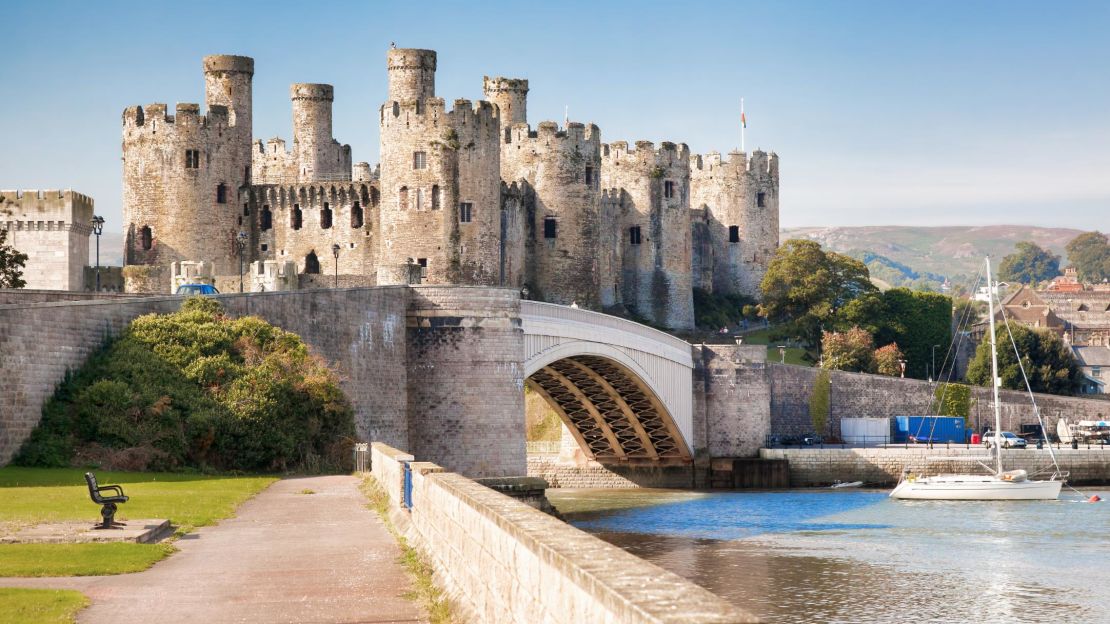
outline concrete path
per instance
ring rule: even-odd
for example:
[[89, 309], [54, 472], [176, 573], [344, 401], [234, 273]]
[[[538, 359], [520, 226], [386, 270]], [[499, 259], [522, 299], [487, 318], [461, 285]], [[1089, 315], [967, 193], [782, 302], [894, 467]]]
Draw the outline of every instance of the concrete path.
[[401, 596], [411, 588], [410, 576], [396, 561], [401, 551], [358, 488], [358, 479], [350, 476], [329, 476], [281, 480], [240, 507], [236, 517], [192, 532], [175, 542], [180, 551], [143, 573], [116, 576], [26, 579], [0, 579], [0, 586], [76, 589], [87, 593], [93, 604], [78, 616], [81, 624], [213, 623], [286, 622], [331, 624], [425, 622], [420, 605]]

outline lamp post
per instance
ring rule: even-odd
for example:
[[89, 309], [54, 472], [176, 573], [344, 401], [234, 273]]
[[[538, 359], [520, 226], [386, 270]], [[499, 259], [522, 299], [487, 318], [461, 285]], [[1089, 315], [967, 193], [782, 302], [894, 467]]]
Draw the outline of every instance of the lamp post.
[[898, 362], [900, 366], [901, 374], [901, 378], [905, 378], [905, 373], [907, 361], [904, 359], [899, 359]]
[[340, 244], [333, 244], [332, 248], [333, 254], [335, 261], [335, 288], [338, 288], [338, 264], [340, 249]]
[[99, 292], [101, 287], [100, 278], [99, 251], [99, 239], [102, 233], [105, 220], [100, 216], [94, 216], [91, 222], [93, 232], [96, 237], [96, 264], [95, 291]]
[[239, 275], [240, 279], [239, 290], [240, 293], [244, 292], [243, 262], [245, 249], [248, 241], [248, 236], [244, 231], [240, 231], [236, 237], [236, 242], [239, 260]]
[[785, 360], [786, 346], [784, 345], [779, 345], [778, 350], [780, 354], [780, 360], [782, 364], [785, 364]]

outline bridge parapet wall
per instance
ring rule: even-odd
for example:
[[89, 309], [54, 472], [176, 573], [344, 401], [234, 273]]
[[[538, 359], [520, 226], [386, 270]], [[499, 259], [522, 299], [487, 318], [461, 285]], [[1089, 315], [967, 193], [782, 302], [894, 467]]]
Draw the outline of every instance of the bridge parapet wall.
[[[449, 594], [472, 621], [577, 623], [581, 622], [712, 623], [753, 622], [757, 620], [696, 585], [514, 499], [431, 464], [415, 463], [412, 472], [412, 510], [401, 511], [393, 497], [393, 513], [404, 513], [411, 522], [406, 532], [408, 538], [427, 554]], [[373, 475], [387, 492], [400, 491], [400, 452], [374, 443]]]

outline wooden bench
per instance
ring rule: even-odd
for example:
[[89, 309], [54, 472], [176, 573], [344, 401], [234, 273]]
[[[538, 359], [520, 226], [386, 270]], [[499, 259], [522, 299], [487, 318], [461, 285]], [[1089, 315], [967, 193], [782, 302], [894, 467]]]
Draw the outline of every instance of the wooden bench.
[[[91, 498], [94, 503], [102, 505], [101, 512], [103, 521], [93, 528], [98, 529], [110, 529], [122, 527], [127, 525], [115, 521], [114, 516], [117, 509], [117, 504], [127, 502], [129, 497], [124, 494], [122, 488], [118, 485], [99, 486], [94, 473], [86, 472], [85, 477]], [[115, 491], [115, 494], [106, 496], [102, 493]]]

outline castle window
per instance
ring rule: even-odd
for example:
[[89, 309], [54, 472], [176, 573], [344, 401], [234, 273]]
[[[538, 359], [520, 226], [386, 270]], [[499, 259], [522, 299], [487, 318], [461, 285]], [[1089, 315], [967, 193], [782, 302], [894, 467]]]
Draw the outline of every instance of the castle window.
[[766, 193], [760, 191], [757, 195], [757, 207], [766, 207]]
[[293, 230], [297, 230], [301, 229], [303, 222], [303, 217], [302, 212], [298, 205], [294, 204], [293, 208], [290, 215], [290, 225]]
[[673, 198], [675, 191], [675, 182], [668, 180], [664, 182], [664, 198]]
[[319, 259], [313, 250], [305, 257], [305, 263], [304, 274], [319, 274], [321, 269]]
[[464, 202], [459, 204], [459, 223], [470, 223], [472, 219], [472, 203], [468, 202]]
[[422, 151], [414, 152], [413, 159], [413, 169], [424, 169], [427, 167], [426, 156], [426, 152]]
[[185, 167], [188, 169], [195, 169], [199, 168], [199, 150], [186, 150], [185, 159]]
[[556, 218], [552, 216], [544, 217], [544, 239], [555, 239], [557, 236], [557, 222]]
[[379, 189], [371, 187], [370, 192], [370, 202], [372, 206], [378, 206], [380, 202], [380, 193]]
[[729, 227], [729, 243], [736, 243], [740, 242], [739, 231], [739, 226], [734, 225]]
[[220, 183], [217, 187], [217, 195], [216, 199], [217, 203], [222, 204], [227, 204], [227, 188], [224, 183]]
[[264, 231], [272, 228], [272, 214], [268, 205], [264, 206], [260, 215], [260, 229]]
[[422, 189], [416, 189], [415, 206], [415, 210], [419, 211], [423, 210], [424, 206], [423, 205], [423, 193]]
[[141, 245], [143, 250], [152, 250], [152, 229], [148, 226], [141, 227], [140, 236]]
[[629, 228], [630, 240], [630, 244], [635, 245], [641, 245], [641, 230], [640, 226], [633, 226]]
[[417, 263], [421, 268], [420, 274], [421, 278], [426, 278], [428, 271], [428, 258], [418, 258]]
[[[268, 251], [268, 244], [261, 244], [260, 247], [262, 252], [264, 252]], [[261, 262], [260, 264], [260, 270], [261, 268]]]
[[587, 166], [585, 169], [585, 183], [588, 187], [593, 185], [594, 170], [593, 167]]
[[320, 220], [321, 228], [328, 229], [332, 227], [332, 211], [329, 206], [329, 204], [325, 202], [321, 211]]
[[244, 203], [243, 208], [243, 216], [249, 216], [250, 214], [249, 205]]
[[244, 169], [244, 183], [249, 183], [250, 181], [250, 167], [248, 164]]
[[360, 203], [356, 201], [353, 203], [351, 211], [351, 228], [361, 228], [363, 225], [363, 211]]
[[433, 185], [431, 192], [431, 210], [438, 210], [440, 207], [440, 187], [437, 185]]
[[401, 186], [399, 193], [399, 204], [400, 210], [408, 210], [408, 190], [406, 186]]

